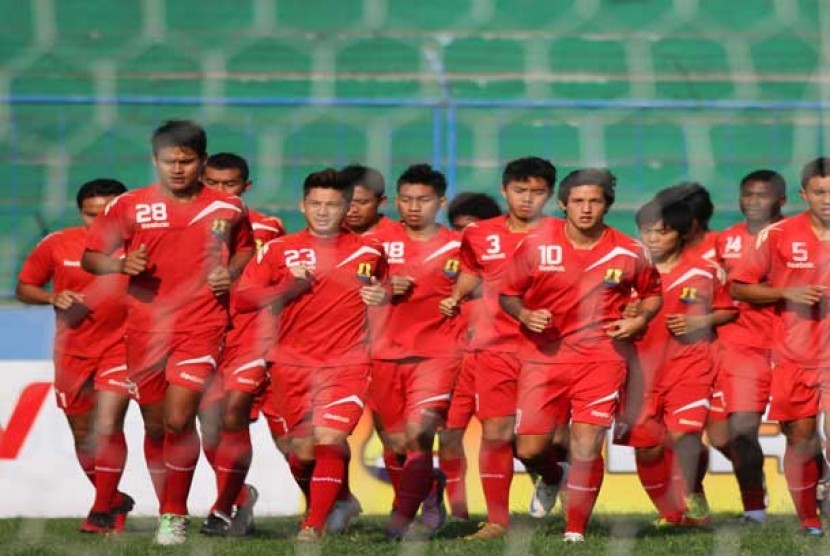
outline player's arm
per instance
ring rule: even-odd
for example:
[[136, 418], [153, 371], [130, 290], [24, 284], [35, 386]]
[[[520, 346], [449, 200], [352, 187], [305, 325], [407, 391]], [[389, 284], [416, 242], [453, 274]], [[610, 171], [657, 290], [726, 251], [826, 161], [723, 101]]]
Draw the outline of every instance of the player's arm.
[[47, 238], [40, 242], [26, 259], [19, 275], [15, 293], [17, 298], [23, 303], [37, 305], [52, 305], [61, 310], [69, 309], [75, 303], [81, 303], [85, 300], [81, 293], [68, 290], [50, 292], [45, 286], [53, 280], [55, 269], [53, 251], [54, 239]]
[[271, 243], [264, 246], [254, 260], [246, 266], [239, 281], [234, 300], [237, 309], [241, 312], [255, 312], [269, 306], [274, 306], [275, 311], [310, 289], [313, 277], [305, 268], [299, 267], [288, 268], [281, 264], [283, 254], [280, 249], [270, 249]]
[[626, 316], [608, 324], [604, 327], [609, 337], [618, 340], [631, 340], [642, 334], [647, 328], [649, 323], [659, 311], [662, 306], [662, 297], [659, 295], [651, 295], [642, 299], [639, 303], [637, 314], [633, 316]]
[[782, 301], [811, 306], [819, 302], [828, 286], [818, 285], [790, 286], [776, 287], [762, 283], [756, 284], [733, 281], [730, 287], [730, 293], [734, 299], [760, 305], [777, 303]]
[[525, 307], [521, 296], [502, 293], [499, 297], [500, 307], [510, 315], [531, 331], [539, 333], [544, 331], [550, 323], [552, 319], [552, 315], [550, 311], [546, 309], [541, 309], [531, 310]]
[[450, 296], [442, 300], [439, 304], [439, 309], [442, 314], [448, 317], [452, 317], [458, 314], [461, 303], [465, 300], [473, 297], [480, 289], [483, 280], [479, 275], [462, 271], [459, 275]]
[[210, 271], [207, 277], [208, 285], [215, 296], [220, 296], [228, 293], [232, 284], [241, 276], [247, 264], [251, 259], [255, 251], [255, 246], [252, 228], [247, 210], [243, 208], [242, 216], [235, 224], [229, 248], [232, 253], [227, 264], [218, 266]]
[[722, 326], [737, 319], [738, 315], [738, 311], [733, 309], [716, 309], [710, 313], [702, 315], [688, 315], [678, 314], [666, 315], [666, 323], [667, 327], [672, 334], [676, 336], [691, 334], [704, 330], [712, 330], [719, 326]]

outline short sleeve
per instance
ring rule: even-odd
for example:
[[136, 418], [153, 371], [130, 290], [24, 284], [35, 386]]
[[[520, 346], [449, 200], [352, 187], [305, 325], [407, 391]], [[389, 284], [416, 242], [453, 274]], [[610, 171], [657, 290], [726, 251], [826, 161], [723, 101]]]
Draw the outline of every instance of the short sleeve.
[[22, 283], [38, 286], [43, 286], [51, 281], [55, 271], [53, 251], [54, 242], [56, 236], [53, 234], [41, 240], [27, 257], [18, 276], [18, 280]]

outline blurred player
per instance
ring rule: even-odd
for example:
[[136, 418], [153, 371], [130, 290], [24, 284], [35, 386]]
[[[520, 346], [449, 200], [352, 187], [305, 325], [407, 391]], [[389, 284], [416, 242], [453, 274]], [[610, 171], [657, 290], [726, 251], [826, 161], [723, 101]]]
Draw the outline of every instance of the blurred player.
[[385, 194], [385, 181], [383, 175], [375, 169], [360, 165], [349, 165], [339, 171], [338, 176], [344, 183], [354, 188], [354, 195], [345, 222], [349, 229], [358, 234], [363, 236], [381, 238], [391, 229], [398, 229], [398, 223], [387, 217], [380, 211], [385, 206], [387, 198]]
[[385, 435], [385, 446], [393, 451], [401, 468], [399, 474], [387, 466], [395, 492], [392, 517], [386, 533], [389, 538], [400, 539], [406, 536], [418, 510], [431, 492], [430, 504], [424, 504], [421, 521], [432, 533], [442, 525], [446, 516], [443, 499], [444, 475], [433, 468], [433, 441], [438, 428], [444, 425], [460, 362], [460, 352], [466, 327], [461, 321], [443, 316], [436, 309], [439, 301], [449, 295], [458, 272], [459, 234], [436, 223], [437, 213], [445, 202], [446, 183], [444, 175], [426, 164], [417, 164], [404, 171], [397, 183], [397, 207], [403, 221], [397, 233], [384, 238], [386, 254], [389, 262], [392, 293], [382, 331], [374, 340], [372, 369], [371, 402]]
[[[464, 432], [475, 411], [475, 391], [474, 376], [471, 369], [466, 370], [462, 367], [453, 392], [445, 428], [439, 432], [439, 467], [446, 477], [446, 489], [449, 502], [451, 515], [460, 519], [469, 519], [465, 482], [467, 463], [463, 443]], [[448, 205], [447, 214], [451, 227], [456, 231], [460, 232], [472, 223], [496, 217], [501, 214], [501, 209], [495, 199], [483, 193], [471, 192], [464, 192], [457, 195]], [[475, 300], [471, 318], [479, 317], [491, 318], [481, 312], [485, 310], [480, 298]], [[467, 342], [473, 335], [474, 322], [468, 322]]]
[[[202, 394], [215, 373], [222, 342], [228, 323], [228, 292], [254, 251], [247, 209], [239, 199], [203, 186], [199, 176], [206, 156], [207, 139], [203, 129], [191, 121], [170, 120], [157, 129], [152, 136], [153, 159], [159, 182], [125, 194], [110, 203], [91, 228], [82, 262], [84, 269], [96, 274], [126, 274], [130, 276], [128, 295], [127, 358], [129, 378], [136, 386], [136, 395], [144, 415], [146, 436], [153, 439], [163, 438], [163, 459], [166, 472], [156, 543], [165, 545], [185, 543], [188, 520], [187, 500], [199, 452], [199, 437], [195, 428], [195, 418]], [[123, 259], [112, 256], [121, 247], [127, 253]]]
[[301, 209], [307, 221], [308, 229], [268, 242], [245, 271], [237, 292], [239, 310], [256, 311], [275, 303], [279, 307], [277, 341], [267, 355], [272, 383], [272, 405], [285, 420], [286, 429], [292, 440], [289, 464], [297, 483], [304, 492], [308, 506], [297, 540], [311, 543], [322, 536], [329, 515], [345, 485], [348, 448], [347, 439], [363, 413], [363, 401], [369, 378], [369, 352], [366, 304], [379, 304], [384, 297], [385, 262], [380, 244], [344, 230], [343, 223], [351, 201], [352, 189], [339, 180], [335, 170], [328, 169], [308, 176], [304, 182]]
[[815, 536], [824, 535], [818, 514], [814, 490], [821, 475], [821, 467], [815, 455], [820, 450], [820, 441], [817, 431], [817, 415], [824, 412], [825, 432], [830, 429], [828, 389], [830, 385], [830, 304], [826, 291], [830, 283], [830, 158], [818, 158], [806, 164], [801, 173], [801, 195], [808, 205], [808, 211], [773, 224], [758, 233], [754, 256], [745, 264], [740, 265], [731, 276], [731, 291], [735, 299], [755, 304], [777, 304], [772, 334], [774, 367], [772, 373], [770, 419], [778, 420], [787, 440], [784, 462], [784, 473], [803, 532]]
[[[115, 180], [97, 179], [83, 184], [77, 193], [76, 201], [84, 225], [61, 230], [45, 237], [27, 257], [19, 275], [16, 294], [23, 303], [54, 306], [56, 318], [56, 332], [54, 346], [55, 389], [58, 405], [64, 412], [73, 435], [76, 456], [84, 472], [96, 489], [95, 501], [88, 517], [81, 527], [81, 532], [106, 533], [123, 528], [125, 515], [133, 508], [133, 499], [117, 490], [126, 460], [127, 447], [123, 432], [123, 423], [132, 390], [127, 375], [124, 341], [127, 307], [124, 298], [127, 286], [126, 277], [115, 276], [97, 277], [81, 269], [80, 263], [89, 226], [111, 200], [126, 191], [125, 185]], [[44, 288], [51, 281], [52, 291]]]
[[[645, 205], [637, 212], [636, 221], [642, 240], [660, 273], [663, 286], [663, 305], [637, 346], [639, 365], [633, 372], [641, 372], [644, 397], [626, 398], [626, 403], [635, 406], [630, 411], [639, 415], [621, 443], [635, 447], [638, 476], [647, 493], [658, 509], [662, 520], [671, 524], [705, 525], [709, 519], [708, 509], [697, 504], [697, 498], [691, 496], [698, 474], [699, 453], [703, 450], [702, 437], [709, 409], [709, 401], [716, 372], [710, 355], [715, 328], [735, 319], [737, 315], [727, 291], [723, 271], [715, 264], [686, 250], [683, 242], [693, 227], [692, 211], [687, 203], [680, 201], [663, 206], [656, 200]], [[672, 485], [675, 464], [680, 473], [679, 493]]]
[[[763, 523], [766, 519], [766, 492], [763, 467], [764, 459], [758, 436], [762, 416], [766, 410], [769, 399], [772, 368], [771, 352], [774, 309], [773, 305], [758, 305], [738, 302], [739, 316], [737, 320], [718, 329], [718, 347], [716, 351], [719, 370], [719, 389], [723, 394], [724, 417], [728, 417], [728, 432], [734, 469], [740, 488], [744, 511], [743, 520], [752, 523]], [[758, 234], [763, 229], [782, 220], [782, 207], [786, 200], [786, 184], [784, 178], [776, 172], [768, 170], [757, 170], [742, 178], [740, 186], [739, 207], [746, 220], [721, 232], [716, 243], [717, 259], [731, 278], [746, 260], [751, 259]]]
[[[268, 380], [264, 356], [274, 340], [274, 324], [268, 309], [257, 313], [240, 314], [231, 303], [230, 325], [226, 335], [216, 377], [201, 405], [209, 407], [210, 411], [200, 410], [200, 417], [204, 451], [217, 476], [217, 498], [207, 519], [202, 526], [201, 533], [209, 535], [243, 536], [253, 532], [253, 507], [259, 495], [253, 485], [244, 485], [252, 457], [252, 449], [249, 428], [255, 397], [261, 395]], [[206, 186], [233, 196], [241, 197], [252, 185], [246, 159], [231, 153], [218, 153], [207, 157], [201, 180]], [[286, 234], [279, 218], [248, 209], [255, 245], [258, 249], [267, 242]], [[205, 413], [214, 414], [209, 418], [202, 418]], [[215, 439], [211, 444], [208, 439]]]
[[[570, 448], [571, 466], [567, 484], [568, 498], [564, 541], [581, 543], [603, 479], [604, 461], [601, 453], [607, 431], [612, 422], [620, 390], [626, 375], [626, 360], [631, 350], [630, 341], [643, 332], [661, 305], [659, 275], [641, 244], [604, 224], [604, 217], [615, 198], [615, 176], [605, 169], [586, 169], [572, 172], [561, 182], [558, 197], [566, 219], [550, 219], [520, 244], [508, 265], [499, 301], [506, 312], [521, 322], [522, 343], [517, 352], [523, 361], [518, 387], [517, 420], [517, 452], [522, 461], [532, 461], [549, 449], [554, 427], [569, 422], [566, 408], [570, 408]], [[623, 318], [622, 311], [633, 288], [640, 297], [640, 315]]]
[[[471, 374], [474, 380], [459, 381], [456, 392], [472, 381], [477, 403], [477, 415], [482, 423], [482, 441], [479, 456], [480, 474], [488, 510], [487, 523], [470, 538], [483, 539], [504, 535], [509, 529], [509, 495], [513, 474], [513, 447], [518, 379], [521, 367], [516, 352], [520, 332], [518, 321], [501, 310], [499, 303], [499, 294], [505, 271], [518, 243], [545, 221], [543, 209], [552, 195], [556, 180], [556, 169], [549, 161], [535, 157], [513, 160], [506, 165], [502, 177], [502, 194], [508, 205], [508, 215], [476, 223], [464, 230], [461, 251], [461, 273], [450, 297], [441, 302], [441, 311], [453, 315], [477, 289], [482, 288], [485, 307], [480, 318], [474, 318], [475, 330], [463, 362], [461, 376]], [[536, 481], [551, 488], [542, 490], [550, 494], [538, 511], [544, 516], [551, 509], [564, 473], [549, 445], [529, 466], [543, 475]]]
[[675, 202], [682, 202], [688, 205], [692, 212], [693, 219], [692, 228], [688, 236], [686, 249], [705, 259], [714, 260], [716, 255], [715, 244], [719, 234], [709, 229], [709, 224], [714, 212], [714, 207], [708, 190], [700, 184], [695, 182], [682, 182], [673, 186], [663, 189], [655, 196], [655, 200], [663, 206], [667, 206]]

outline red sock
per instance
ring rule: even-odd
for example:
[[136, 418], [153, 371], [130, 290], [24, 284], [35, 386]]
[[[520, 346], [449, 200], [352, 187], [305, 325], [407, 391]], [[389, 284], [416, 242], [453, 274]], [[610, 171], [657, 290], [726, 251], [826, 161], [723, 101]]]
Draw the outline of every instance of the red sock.
[[345, 463], [346, 459], [341, 448], [333, 445], [316, 445], [314, 449], [315, 465], [313, 474], [311, 478], [311, 503], [309, 512], [303, 522], [303, 527], [313, 527], [318, 531], [322, 531], [329, 514], [337, 498], [342, 486], [346, 468]]
[[568, 482], [569, 501], [568, 501], [565, 531], [584, 534], [601, 486], [604, 475], [604, 461], [601, 455], [593, 460], [582, 460], [573, 457]]
[[395, 496], [393, 521], [392, 527], [399, 528], [409, 524], [414, 519], [421, 504], [432, 488], [434, 477], [432, 454], [423, 452], [410, 452], [407, 456], [400, 478], [400, 484]]
[[166, 432], [164, 440], [164, 458], [167, 475], [165, 494], [161, 512], [163, 514], [188, 515], [187, 501], [200, 451], [200, 443], [198, 435], [193, 427], [181, 433]]
[[469, 514], [467, 506], [466, 486], [465, 479], [467, 467], [466, 457], [459, 458], [439, 458], [439, 467], [446, 477], [446, 490], [452, 515], [464, 519], [469, 519]]
[[390, 449], [385, 449], [383, 455], [384, 462], [386, 470], [395, 493], [397, 493], [399, 487], [401, 474], [403, 470], [402, 456], [401, 456]]
[[480, 476], [487, 507], [488, 522], [509, 526], [510, 522], [509, 513], [509, 497], [514, 468], [512, 443], [507, 441], [482, 439], [479, 456]]
[[95, 464], [96, 452], [93, 450], [88, 450], [80, 448], [76, 446], [75, 449], [77, 459], [86, 477], [92, 484], [94, 487], [96, 484], [95, 469]]
[[163, 504], [166, 481], [166, 468], [164, 462], [164, 438], [153, 438], [145, 434], [144, 441], [144, 452], [146, 464], [149, 472], [152, 484], [160, 506]]
[[216, 471], [218, 483], [218, 493], [213, 509], [221, 512], [229, 516], [232, 512], [232, 507], [241, 490], [250, 467], [252, 456], [252, 447], [248, 426], [236, 431], [221, 431], [216, 453]]
[[709, 448], [705, 444], [699, 454], [698, 469], [694, 489], [694, 493], [699, 494], [704, 494], [704, 490], [703, 481], [708, 471], [709, 463]]
[[657, 509], [661, 517], [671, 520], [677, 519], [683, 514], [684, 508], [679, 502], [675, 492], [672, 474], [673, 464], [666, 451], [664, 451], [662, 457], [653, 461], [646, 461], [636, 460], [637, 472], [642, 485]]
[[297, 484], [304, 496], [307, 510], [310, 508], [311, 498], [311, 492], [310, 487], [312, 475], [314, 471], [315, 465], [314, 461], [307, 462], [300, 459], [292, 452], [288, 457], [289, 468]]
[[784, 461], [784, 472], [790, 494], [802, 527], [821, 527], [821, 523], [817, 514], [817, 506], [815, 492], [817, 483], [820, 476], [820, 469], [813, 454], [804, 454], [788, 445], [785, 450]]
[[118, 485], [122, 476], [127, 456], [127, 448], [125, 436], [123, 431], [110, 435], [98, 435], [95, 466], [96, 495], [92, 510], [96, 512], [109, 512], [116, 496]]

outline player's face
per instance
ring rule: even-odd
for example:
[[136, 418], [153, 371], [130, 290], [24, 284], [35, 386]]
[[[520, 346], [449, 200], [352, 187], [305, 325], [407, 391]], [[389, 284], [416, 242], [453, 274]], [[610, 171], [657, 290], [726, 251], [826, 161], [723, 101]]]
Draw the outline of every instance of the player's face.
[[328, 236], [335, 235], [340, 232], [342, 226], [349, 207], [349, 203], [346, 197], [341, 191], [327, 188], [314, 188], [309, 191], [301, 202], [301, 210], [305, 217], [308, 226], [312, 233], [319, 236]]
[[220, 169], [207, 166], [203, 169], [202, 181], [206, 186], [223, 192], [231, 195], [238, 196], [247, 191], [251, 184], [251, 180], [245, 180], [242, 176], [242, 172], [237, 168]]
[[534, 221], [539, 219], [542, 215], [544, 207], [552, 193], [552, 189], [545, 180], [537, 177], [529, 177], [527, 181], [511, 181], [502, 188], [502, 194], [506, 201], [510, 215], [522, 221]]
[[639, 228], [640, 238], [654, 260], [659, 262], [680, 249], [681, 245], [681, 238], [679, 232], [666, 227], [662, 221], [661, 221]]
[[559, 203], [561, 209], [565, 211], [566, 220], [569, 225], [582, 232], [590, 232], [602, 225], [604, 216], [607, 211], [607, 205], [602, 187], [598, 185], [581, 185], [571, 188], [566, 204]]
[[817, 177], [810, 178], [800, 193], [807, 203], [811, 213], [822, 222], [825, 226], [830, 225], [830, 177]]
[[106, 206], [116, 196], [97, 196], [83, 199], [80, 210], [80, 215], [85, 226], [90, 226], [96, 217], [101, 214]]
[[750, 181], [741, 186], [739, 201], [740, 209], [749, 222], [758, 223], [763, 223], [771, 220], [773, 216], [780, 214], [783, 201], [775, 192], [773, 188], [768, 182], [760, 181]]
[[432, 186], [421, 184], [402, 184], [399, 189], [396, 201], [398, 211], [404, 223], [410, 228], [416, 230], [428, 228], [435, 224], [438, 212], [445, 202], [445, 198], [438, 195]]
[[456, 231], [461, 231], [471, 224], [480, 220], [480, 219], [474, 216], [470, 215], [459, 215], [451, 221], [451, 227]]
[[379, 210], [385, 201], [385, 197], [375, 195], [372, 191], [358, 184], [354, 189], [354, 194], [346, 218], [346, 223], [350, 229], [357, 233], [362, 233], [368, 230], [377, 220]]
[[199, 181], [203, 160], [191, 149], [179, 147], [162, 147], [153, 157], [153, 162], [155, 166], [160, 183], [164, 188], [173, 193], [186, 193], [196, 188]]

